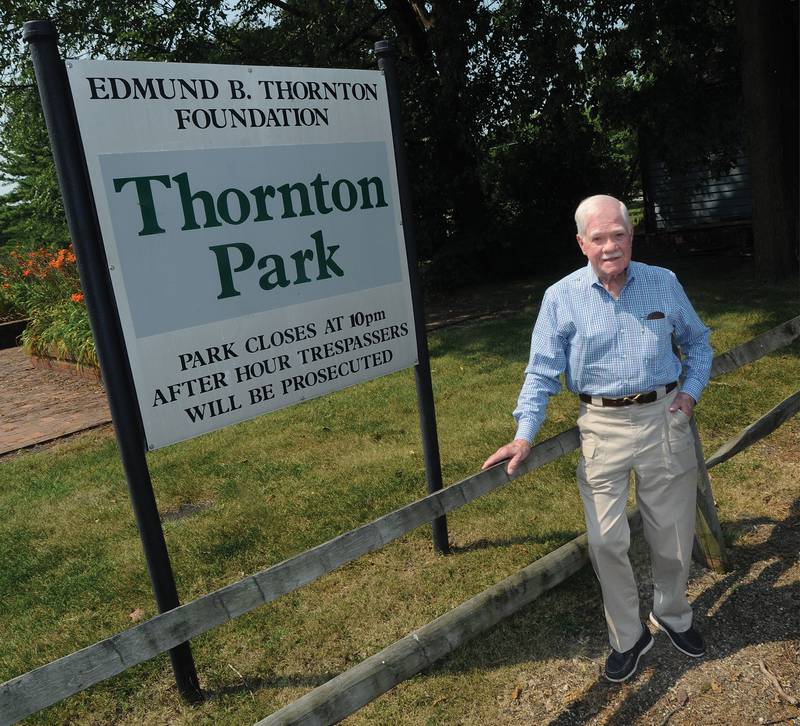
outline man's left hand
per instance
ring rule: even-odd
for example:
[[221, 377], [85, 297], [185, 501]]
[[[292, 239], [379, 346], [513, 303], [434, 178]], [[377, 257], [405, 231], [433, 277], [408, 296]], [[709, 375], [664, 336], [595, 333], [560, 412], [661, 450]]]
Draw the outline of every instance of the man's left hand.
[[691, 418], [695, 404], [696, 403], [692, 396], [684, 392], [679, 392], [675, 397], [669, 408], [670, 413], [674, 413], [678, 410], [681, 410], [689, 418]]

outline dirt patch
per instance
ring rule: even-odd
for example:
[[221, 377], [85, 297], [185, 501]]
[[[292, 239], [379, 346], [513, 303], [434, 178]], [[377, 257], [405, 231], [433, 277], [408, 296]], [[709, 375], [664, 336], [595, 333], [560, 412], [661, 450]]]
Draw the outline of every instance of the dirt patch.
[[168, 522], [177, 521], [202, 512], [213, 506], [213, 501], [201, 501], [199, 502], [193, 502], [183, 503], [175, 509], [166, 510], [161, 512], [161, 522]]

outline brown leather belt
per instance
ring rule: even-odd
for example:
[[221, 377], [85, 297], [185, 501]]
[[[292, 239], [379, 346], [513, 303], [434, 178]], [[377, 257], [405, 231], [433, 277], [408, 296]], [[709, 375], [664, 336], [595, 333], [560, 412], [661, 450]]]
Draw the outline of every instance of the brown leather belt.
[[626, 406], [634, 404], [644, 404], [651, 403], [671, 392], [677, 387], [677, 382], [672, 382], [659, 389], [644, 393], [639, 393], [619, 398], [608, 398], [579, 393], [579, 399], [586, 403], [607, 407], [617, 407]]

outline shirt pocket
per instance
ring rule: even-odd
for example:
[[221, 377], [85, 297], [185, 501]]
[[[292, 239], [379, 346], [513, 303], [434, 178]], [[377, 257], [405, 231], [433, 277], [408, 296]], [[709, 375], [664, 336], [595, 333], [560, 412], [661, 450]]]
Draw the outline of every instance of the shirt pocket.
[[640, 320], [641, 339], [641, 351], [646, 360], [654, 361], [664, 356], [669, 356], [672, 350], [672, 342], [671, 337], [673, 330], [671, 322], [666, 318], [648, 319], [644, 319]]

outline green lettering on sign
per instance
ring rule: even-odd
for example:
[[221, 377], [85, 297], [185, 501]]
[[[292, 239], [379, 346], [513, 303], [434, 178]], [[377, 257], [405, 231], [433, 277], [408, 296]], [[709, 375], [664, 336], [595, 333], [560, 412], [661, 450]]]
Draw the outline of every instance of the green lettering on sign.
[[142, 229], [138, 232], [138, 236], [143, 236], [162, 233], [166, 232], [159, 224], [157, 219], [151, 182], [156, 181], [162, 184], [167, 188], [171, 187], [170, 178], [166, 175], [114, 178], [113, 183], [115, 192], [119, 193], [130, 182], [134, 182], [142, 221]]

